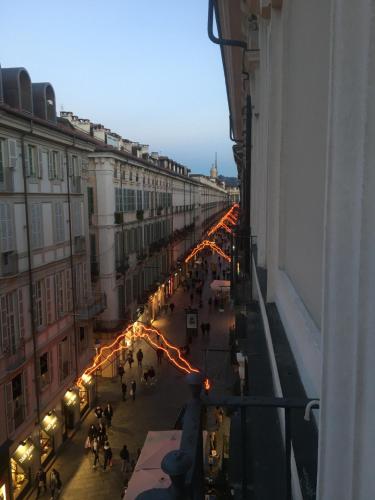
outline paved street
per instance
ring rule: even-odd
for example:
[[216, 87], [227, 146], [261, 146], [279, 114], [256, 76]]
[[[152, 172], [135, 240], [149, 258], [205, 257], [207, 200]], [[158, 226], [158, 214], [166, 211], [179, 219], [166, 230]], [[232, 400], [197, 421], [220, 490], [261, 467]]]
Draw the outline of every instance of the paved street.
[[[126, 365], [126, 383], [133, 378], [137, 381], [136, 401], [128, 400], [124, 403], [121, 398], [121, 389], [119, 379], [110, 380], [106, 379], [98, 381], [99, 400], [102, 407], [109, 401], [114, 407], [113, 425], [108, 434], [114, 457], [112, 469], [105, 471], [100, 467], [93, 469], [91, 452], [85, 451], [84, 445], [89, 425], [96, 420], [92, 410], [71, 441], [66, 443], [53, 466], [60, 471], [63, 484], [61, 499], [74, 499], [84, 497], [100, 500], [107, 499], [109, 494], [115, 495], [119, 498], [125, 479], [120, 469], [119, 453], [123, 444], [127, 444], [132, 459], [136, 459], [137, 449], [142, 447], [148, 430], [165, 430], [173, 428], [180, 409], [190, 397], [190, 392], [185, 380], [185, 375], [178, 370], [164, 359], [160, 368], [157, 364], [156, 352], [140, 339], [134, 349], [134, 354], [140, 346], [144, 353], [143, 365], [153, 365], [157, 373], [157, 382], [153, 387], [146, 386], [140, 382], [141, 372], [135, 363], [131, 369]], [[199, 308], [199, 326], [202, 321], [211, 323], [210, 338], [202, 338], [200, 327], [198, 337], [194, 338], [188, 359], [195, 366], [203, 369], [205, 364], [204, 349], [228, 349], [228, 330], [233, 322], [233, 316], [228, 304], [222, 314], [207, 304], [208, 297], [213, 295], [209, 287], [210, 279], [206, 279], [203, 292], [203, 308]], [[190, 292], [186, 292], [180, 287], [169, 301], [176, 305], [173, 313], [163, 314], [153, 324], [164, 333], [171, 342], [178, 346], [185, 345], [185, 307], [190, 306]], [[208, 352], [206, 358], [208, 376], [213, 380], [213, 392], [226, 390], [230, 378], [229, 352]], [[198, 296], [195, 294], [193, 307], [198, 307]], [[216, 260], [216, 255], [210, 258]]]

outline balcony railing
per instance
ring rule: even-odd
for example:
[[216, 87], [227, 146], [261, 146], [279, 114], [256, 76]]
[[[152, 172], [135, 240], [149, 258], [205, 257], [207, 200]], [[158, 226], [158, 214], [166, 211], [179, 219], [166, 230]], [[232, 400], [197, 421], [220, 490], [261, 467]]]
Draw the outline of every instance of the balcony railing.
[[93, 296], [86, 299], [77, 304], [77, 316], [79, 320], [87, 320], [91, 319], [100, 314], [106, 309], [106, 297], [104, 293], [100, 293], [98, 294], [94, 294]]
[[18, 273], [18, 254], [15, 252], [6, 252], [1, 254], [0, 255], [0, 276], [10, 276]]

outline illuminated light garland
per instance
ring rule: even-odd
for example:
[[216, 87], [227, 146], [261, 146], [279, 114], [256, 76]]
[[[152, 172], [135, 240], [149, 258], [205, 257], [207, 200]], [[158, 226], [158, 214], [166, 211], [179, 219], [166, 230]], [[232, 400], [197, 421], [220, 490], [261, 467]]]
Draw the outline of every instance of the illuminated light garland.
[[195, 255], [204, 249], [208, 247], [210, 248], [221, 256], [226, 260], [231, 263], [231, 257], [226, 254], [215, 242], [208, 240], [204, 240], [195, 247], [185, 260], [185, 263], [189, 262]]
[[[227, 222], [231, 223], [232, 225], [236, 224], [238, 219], [238, 215], [234, 213], [234, 209], [236, 208], [236, 204], [235, 203], [228, 211], [219, 221], [218, 223], [211, 228], [208, 232], [208, 236], [210, 236], [215, 232], [222, 227], [228, 232], [233, 232], [231, 231], [227, 231], [228, 227], [226, 223]], [[224, 228], [223, 224], [225, 224], [226, 228]]]
[[[144, 325], [136, 322], [129, 326], [109, 345], [103, 346], [98, 354], [94, 358], [93, 362], [84, 372], [77, 382], [77, 386], [82, 386], [84, 382], [84, 378], [91, 375], [104, 364], [110, 361], [113, 356], [119, 351], [128, 347], [121, 344], [122, 340], [130, 333], [132, 339], [141, 338], [147, 342], [156, 349], [160, 348], [165, 352], [168, 359], [174, 366], [188, 374], [194, 372], [198, 373], [200, 371], [192, 366], [181, 354], [180, 350], [176, 347], [168, 342], [164, 335], [159, 332], [155, 327], [147, 327]], [[157, 343], [151, 338], [151, 333], [162, 339], [167, 348]], [[168, 349], [169, 349], [177, 353], [178, 359], [173, 358]], [[104, 354], [108, 351], [108, 354]]]

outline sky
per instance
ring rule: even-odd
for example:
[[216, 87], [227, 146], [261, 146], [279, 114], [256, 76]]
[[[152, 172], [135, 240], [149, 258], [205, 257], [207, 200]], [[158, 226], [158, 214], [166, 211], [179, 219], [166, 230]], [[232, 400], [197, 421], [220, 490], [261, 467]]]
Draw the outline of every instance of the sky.
[[99, 123], [128, 139], [150, 145], [150, 151], [157, 151], [191, 168], [192, 172], [207, 174], [217, 151], [219, 174], [237, 176], [232, 153], [232, 143], [229, 138], [228, 108], [223, 69], [219, 47], [208, 40], [207, 32], [207, 0], [111, 0], [106, 2], [97, 0], [19, 0], [11, 2], [3, 2], [1, 9], [0, 52], [1, 67], [26, 67], [33, 82], [48, 81], [54, 86], [58, 110], [71, 111], [80, 117]]

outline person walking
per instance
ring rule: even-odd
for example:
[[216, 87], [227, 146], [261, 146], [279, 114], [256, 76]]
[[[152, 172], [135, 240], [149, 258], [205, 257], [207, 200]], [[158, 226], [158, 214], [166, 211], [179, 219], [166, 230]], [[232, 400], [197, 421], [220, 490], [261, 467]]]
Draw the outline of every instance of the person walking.
[[213, 298], [209, 297], [208, 302], [209, 309], [211, 312], [212, 304], [212, 299]]
[[209, 336], [210, 332], [210, 323], [208, 322], [207, 321], [205, 329], [208, 336]]
[[128, 469], [130, 458], [129, 452], [127, 448], [127, 445], [125, 444], [120, 452], [121, 464], [121, 471], [122, 473], [126, 473], [128, 470]]
[[98, 423], [99, 425], [102, 421], [103, 413], [103, 408], [99, 405], [95, 408], [94, 412], [97, 418]]
[[106, 436], [106, 429], [104, 424], [100, 423], [98, 429], [98, 437], [97, 435], [98, 443], [99, 447], [103, 446]]
[[55, 500], [58, 496], [61, 490], [62, 484], [59, 472], [54, 468], [53, 468], [50, 475], [50, 484], [51, 496], [51, 500]]
[[48, 492], [47, 491], [47, 479], [46, 474], [42, 467], [40, 467], [36, 474], [37, 497], [38, 499], [41, 492], [41, 490], [42, 486], [44, 489], [44, 493]]
[[142, 368], [142, 361], [144, 356], [142, 351], [141, 348], [137, 351], [136, 358], [137, 356], [138, 367]]
[[129, 350], [127, 356], [127, 361], [129, 365], [130, 368], [130, 370], [134, 361], [133, 354], [134, 353], [130, 350]]
[[104, 415], [106, 420], [106, 424], [109, 429], [111, 426], [111, 422], [113, 415], [113, 409], [110, 403], [109, 402], [104, 410]]
[[192, 306], [194, 299], [194, 293], [190, 293], [190, 303]]
[[120, 378], [120, 382], [122, 383], [123, 375], [124, 377], [125, 372], [124, 368], [122, 364], [120, 364], [118, 368], [118, 374]]
[[108, 441], [106, 441], [104, 445], [104, 459], [103, 470], [105, 471], [108, 464], [111, 468], [112, 466], [112, 451], [110, 445]]
[[126, 401], [127, 386], [125, 382], [123, 382], [121, 386], [122, 390], [122, 397], [123, 401]]
[[159, 347], [156, 351], [157, 357], [157, 361], [158, 365], [161, 365], [162, 364], [163, 354], [164, 353], [163, 349]]
[[94, 457], [93, 467], [94, 469], [97, 467], [97, 463], [99, 463], [99, 442], [97, 438], [95, 437], [92, 444], [92, 450]]
[[135, 380], [132, 380], [131, 383], [131, 387], [130, 394], [133, 400], [134, 401], [135, 401], [136, 389], [136, 384]]
[[169, 306], [170, 308], [171, 313], [172, 315], [175, 307], [175, 305], [172, 301]]

